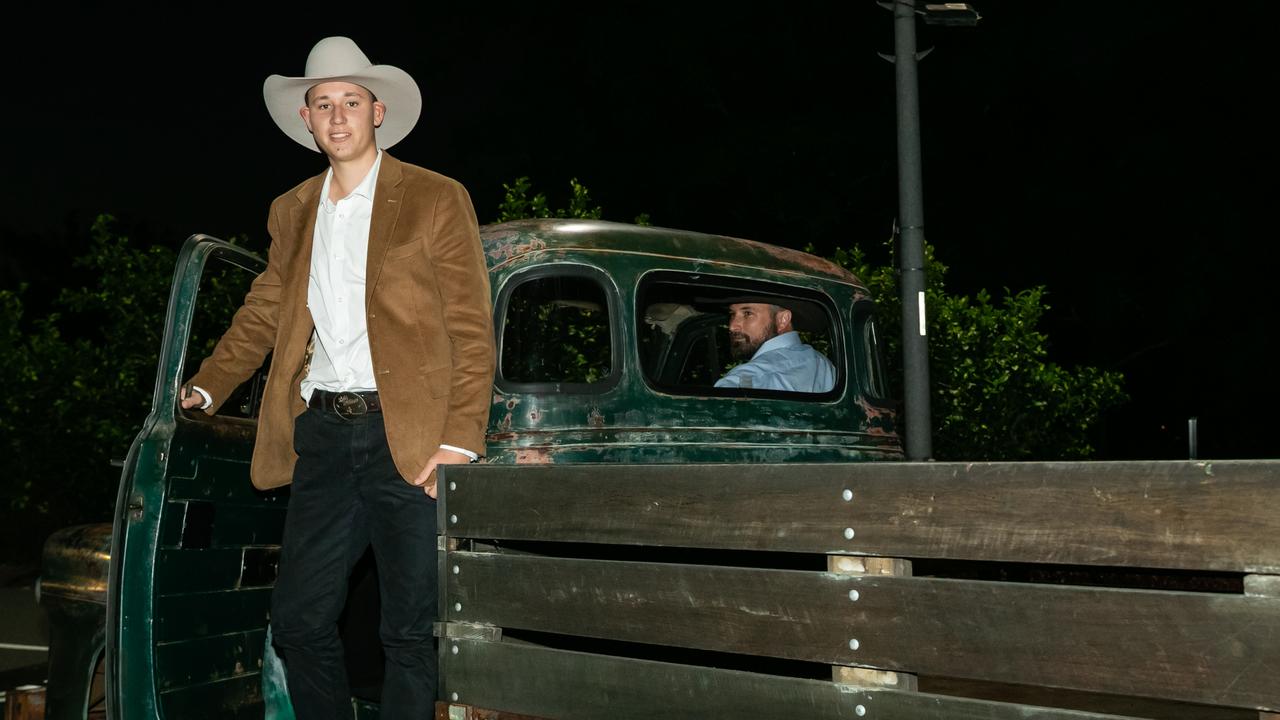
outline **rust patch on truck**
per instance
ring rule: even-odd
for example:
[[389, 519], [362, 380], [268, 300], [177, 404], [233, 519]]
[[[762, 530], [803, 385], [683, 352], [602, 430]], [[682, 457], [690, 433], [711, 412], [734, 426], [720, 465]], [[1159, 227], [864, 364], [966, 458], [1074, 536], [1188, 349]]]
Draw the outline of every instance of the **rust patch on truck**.
[[552, 462], [551, 451], [549, 448], [522, 448], [515, 451], [515, 460], [516, 464], [549, 464]]
[[504, 238], [486, 244], [485, 253], [490, 260], [492, 265], [499, 265], [519, 256], [546, 249], [546, 242], [539, 239], [531, 239], [526, 242]]
[[897, 412], [890, 408], [876, 406], [868, 403], [865, 397], [859, 395], [855, 402], [863, 411], [867, 421], [866, 433], [875, 436], [889, 436], [896, 435], [897, 419]]
[[892, 409], [875, 406], [868, 403], [864, 397], [860, 395], [856, 399], [855, 403], [862, 409], [865, 415], [868, 420], [887, 419], [892, 420], [896, 419], [896, 414]]
[[737, 239], [743, 244], [762, 251], [771, 256], [788, 263], [803, 267], [817, 274], [857, 283], [857, 278], [848, 270], [828, 260], [803, 252], [751, 240]]
[[498, 429], [503, 432], [510, 432], [513, 421], [514, 410], [521, 402], [518, 397], [507, 397], [499, 393], [494, 393], [492, 405], [505, 405], [508, 412], [505, 415], [497, 424]]

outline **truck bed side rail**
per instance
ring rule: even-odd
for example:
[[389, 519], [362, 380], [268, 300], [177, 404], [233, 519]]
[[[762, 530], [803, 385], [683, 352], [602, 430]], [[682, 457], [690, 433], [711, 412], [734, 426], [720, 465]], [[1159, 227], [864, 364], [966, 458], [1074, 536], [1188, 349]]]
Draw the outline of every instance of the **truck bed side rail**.
[[1018, 718], [1151, 717], [1256, 718], [1280, 707], [1280, 461], [1181, 462], [472, 466], [447, 469], [441, 506], [444, 688], [460, 705], [542, 717], [787, 717]]

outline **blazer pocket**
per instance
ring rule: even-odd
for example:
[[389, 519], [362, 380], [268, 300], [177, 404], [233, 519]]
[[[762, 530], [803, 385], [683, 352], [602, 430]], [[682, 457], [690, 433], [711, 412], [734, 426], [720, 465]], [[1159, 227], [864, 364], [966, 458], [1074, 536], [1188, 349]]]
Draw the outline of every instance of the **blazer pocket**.
[[435, 370], [429, 371], [425, 375], [428, 391], [433, 398], [439, 398], [448, 394], [451, 389], [452, 367], [444, 367]]
[[403, 244], [390, 247], [385, 256], [387, 260], [396, 260], [409, 258], [421, 252], [423, 244], [421, 238], [416, 238]]

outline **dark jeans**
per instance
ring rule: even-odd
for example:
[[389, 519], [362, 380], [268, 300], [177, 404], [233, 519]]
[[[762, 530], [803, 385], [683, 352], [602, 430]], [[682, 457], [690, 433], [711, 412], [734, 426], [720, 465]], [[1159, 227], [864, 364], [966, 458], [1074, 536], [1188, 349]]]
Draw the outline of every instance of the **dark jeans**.
[[352, 567], [371, 543], [376, 561], [381, 599], [380, 635], [386, 659], [380, 716], [383, 720], [432, 718], [438, 674], [432, 623], [437, 619], [436, 504], [422, 489], [405, 483], [392, 461], [380, 412], [349, 420], [311, 408], [295, 420], [295, 449], [298, 454], [285, 525], [278, 578], [272, 597], [271, 624], [274, 643], [284, 662], [291, 700], [298, 720], [351, 719], [352, 705], [337, 622], [342, 611]]

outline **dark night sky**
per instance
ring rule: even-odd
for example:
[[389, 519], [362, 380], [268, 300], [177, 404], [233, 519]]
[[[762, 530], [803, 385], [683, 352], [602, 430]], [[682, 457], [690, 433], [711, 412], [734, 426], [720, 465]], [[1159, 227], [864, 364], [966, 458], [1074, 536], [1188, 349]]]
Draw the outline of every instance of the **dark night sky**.
[[[59, 5], [24, 28], [11, 27], [3, 54], [10, 69], [0, 287], [55, 288], [97, 213], [112, 212], [135, 238], [175, 245], [192, 232], [247, 236], [251, 246], [264, 247], [266, 206], [273, 197], [323, 167], [321, 156], [303, 150], [278, 131], [262, 106], [261, 83], [268, 74], [300, 75], [309, 48], [323, 35], [348, 34], [377, 62], [400, 66], [415, 76], [425, 95], [419, 127], [392, 153], [461, 180], [471, 191], [482, 222], [492, 220], [504, 183], [525, 174], [560, 203], [570, 176], [584, 181], [612, 220], [649, 212], [655, 224], [746, 237], [788, 246], [882, 248], [896, 211], [893, 71], [876, 53], [893, 51], [892, 17], [870, 0], [781, 5], [713, 3], [488, 4], [468, 9], [425, 2], [288, 6], [295, 16], [225, 3], [207, 11], [135, 15], [98, 3]], [[1202, 456], [1277, 457], [1278, 401], [1271, 361], [1276, 353], [1272, 203], [1280, 121], [1274, 109], [1280, 4], [1258, 0], [1229, 3], [974, 0], [984, 19], [977, 29], [919, 27], [921, 47], [936, 47], [920, 67], [927, 233], [958, 292], [1048, 285], [1053, 360], [1122, 370], [1133, 401], [1108, 419], [1101, 442], [1104, 457], [1185, 457], [1185, 418], [1200, 416]]]

